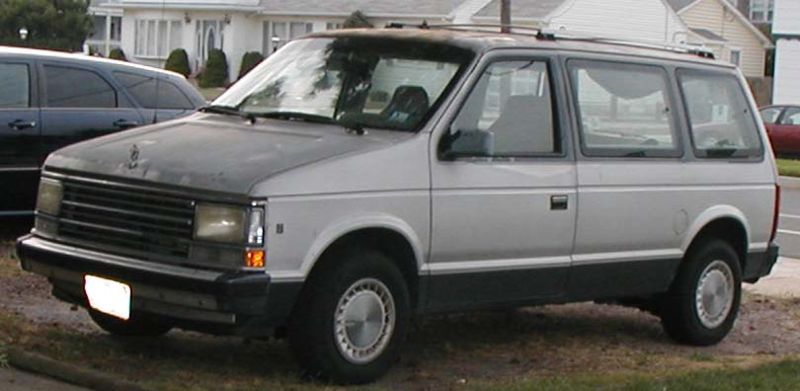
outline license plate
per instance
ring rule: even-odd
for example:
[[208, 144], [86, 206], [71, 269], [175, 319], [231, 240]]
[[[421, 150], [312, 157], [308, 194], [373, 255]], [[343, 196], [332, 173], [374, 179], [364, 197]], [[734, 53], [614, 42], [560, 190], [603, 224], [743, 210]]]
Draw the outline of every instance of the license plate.
[[131, 290], [129, 285], [115, 281], [91, 275], [85, 275], [84, 289], [89, 302], [90, 307], [96, 310], [121, 319], [128, 320], [130, 315]]

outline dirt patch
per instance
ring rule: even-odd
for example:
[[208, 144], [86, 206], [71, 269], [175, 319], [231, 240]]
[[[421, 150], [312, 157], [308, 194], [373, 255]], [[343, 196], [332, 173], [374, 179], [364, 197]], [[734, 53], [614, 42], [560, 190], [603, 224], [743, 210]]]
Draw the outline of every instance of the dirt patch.
[[[800, 355], [800, 299], [777, 299], [746, 293], [739, 318], [733, 331], [721, 344], [706, 348], [693, 348], [674, 344], [663, 334], [658, 318], [638, 310], [616, 306], [585, 303], [527, 308], [512, 311], [459, 314], [428, 317], [415, 321], [401, 361], [378, 385], [399, 389], [425, 389], [457, 387], [465, 382], [484, 381], [507, 381], [534, 376], [635, 371], [646, 372], [680, 369], [731, 366], [746, 366], [783, 357]], [[126, 360], [151, 360], [155, 377], [163, 365], [176, 365], [174, 374], [198, 381], [198, 373], [211, 372], [228, 379], [232, 376], [242, 382], [255, 382], [265, 376], [272, 377], [272, 385], [294, 381], [297, 371], [284, 341], [247, 341], [176, 331], [160, 339], [125, 344], [108, 337], [92, 324], [84, 310], [73, 311], [70, 306], [51, 297], [49, 284], [44, 278], [19, 271], [10, 249], [12, 242], [6, 238], [0, 245], [0, 311], [20, 317], [34, 327], [44, 326], [54, 338], [80, 340], [76, 345], [98, 343], [111, 352], [121, 352]], [[200, 381], [200, 388], [213, 387]], [[176, 360], [191, 363], [183, 367]]]

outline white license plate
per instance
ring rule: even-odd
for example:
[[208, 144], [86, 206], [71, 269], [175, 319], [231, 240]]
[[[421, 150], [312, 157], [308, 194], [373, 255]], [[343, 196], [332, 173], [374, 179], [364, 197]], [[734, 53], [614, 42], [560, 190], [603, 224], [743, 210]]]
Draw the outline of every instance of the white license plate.
[[85, 275], [84, 289], [89, 302], [90, 307], [96, 310], [115, 317], [126, 320], [130, 317], [131, 290], [129, 285], [115, 281], [91, 275]]

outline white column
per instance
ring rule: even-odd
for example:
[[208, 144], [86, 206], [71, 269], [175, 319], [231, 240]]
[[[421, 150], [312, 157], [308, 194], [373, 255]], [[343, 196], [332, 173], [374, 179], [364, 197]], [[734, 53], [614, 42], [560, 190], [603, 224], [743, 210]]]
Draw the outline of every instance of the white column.
[[106, 15], [105, 22], [105, 47], [104, 56], [107, 57], [110, 53], [111, 26], [111, 15], [110, 11], [107, 11], [105, 17]]

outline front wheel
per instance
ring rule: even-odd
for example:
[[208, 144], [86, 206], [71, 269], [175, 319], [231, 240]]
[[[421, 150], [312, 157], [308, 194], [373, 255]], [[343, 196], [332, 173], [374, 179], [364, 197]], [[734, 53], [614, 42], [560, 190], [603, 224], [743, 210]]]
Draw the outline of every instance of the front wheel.
[[661, 312], [662, 325], [669, 336], [679, 342], [699, 346], [706, 346], [718, 343], [730, 332], [738, 314], [741, 298], [741, 269], [738, 255], [729, 243], [719, 240], [711, 240], [692, 250], [684, 261], [675, 280], [665, 298]]
[[378, 252], [366, 251], [344, 256], [341, 262], [330, 262], [310, 278], [292, 316], [289, 328], [289, 341], [296, 357], [309, 377], [326, 379], [341, 384], [359, 384], [373, 381], [388, 371], [399, 355], [399, 348], [406, 331], [410, 309], [408, 289], [402, 274], [390, 259]]

